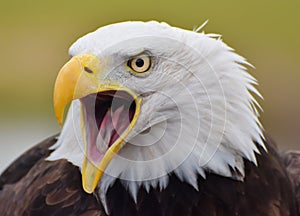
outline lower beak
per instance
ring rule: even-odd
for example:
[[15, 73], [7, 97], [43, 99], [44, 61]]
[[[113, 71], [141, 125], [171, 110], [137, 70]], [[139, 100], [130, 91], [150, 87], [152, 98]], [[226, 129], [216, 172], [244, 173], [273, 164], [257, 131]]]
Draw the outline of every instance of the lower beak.
[[[74, 99], [83, 99], [91, 95], [109, 91], [118, 92], [125, 92], [132, 97], [135, 104], [135, 109], [133, 117], [128, 125], [114, 142], [110, 144], [108, 149], [103, 154], [96, 158], [90, 150], [91, 148], [98, 152], [95, 142], [91, 142], [91, 139], [85, 139], [85, 154], [82, 169], [82, 179], [83, 189], [88, 193], [92, 193], [95, 189], [107, 166], [113, 158], [125, 144], [125, 139], [134, 126], [136, 122], [140, 112], [141, 99], [132, 91], [116, 82], [109, 81], [104, 79], [102, 82], [98, 81], [98, 77], [105, 77], [105, 67], [100, 65], [100, 61], [96, 56], [89, 54], [79, 55], [74, 57], [62, 67], [57, 77], [54, 90], [54, 107], [57, 119], [60, 124], [62, 124], [65, 110], [67, 105]], [[90, 115], [84, 112], [83, 104], [81, 107], [83, 117], [82, 118], [82, 132], [84, 137], [91, 133], [91, 127], [87, 126], [88, 122], [86, 121], [87, 117], [84, 115]], [[102, 119], [101, 126], [105, 127], [105, 123]], [[95, 117], [95, 115], [91, 115], [87, 118]], [[101, 127], [98, 132], [99, 134], [101, 131]]]

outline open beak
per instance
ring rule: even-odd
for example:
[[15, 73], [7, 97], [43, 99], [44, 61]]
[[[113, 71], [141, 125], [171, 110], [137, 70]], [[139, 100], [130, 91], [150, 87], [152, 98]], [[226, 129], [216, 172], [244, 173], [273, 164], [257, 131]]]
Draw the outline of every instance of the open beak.
[[109, 163], [112, 159], [124, 145], [126, 143], [125, 139], [134, 126], [136, 122], [140, 112], [141, 99], [133, 92], [129, 89], [116, 82], [105, 79], [105, 62], [91, 54], [85, 54], [74, 57], [62, 67], [57, 77], [54, 90], [54, 108], [58, 122], [62, 125], [65, 110], [68, 104], [75, 99], [80, 99], [81, 105], [81, 121], [83, 137], [85, 142], [85, 155], [82, 170], [82, 181], [84, 190], [88, 193], [92, 193], [95, 189], [100, 179]]

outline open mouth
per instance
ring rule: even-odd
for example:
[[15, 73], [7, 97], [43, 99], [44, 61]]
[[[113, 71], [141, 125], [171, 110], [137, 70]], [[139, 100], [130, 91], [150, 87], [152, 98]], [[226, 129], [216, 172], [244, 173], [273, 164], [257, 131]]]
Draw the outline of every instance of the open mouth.
[[136, 102], [132, 95], [131, 95], [125, 91], [110, 90], [93, 94], [92, 94], [80, 99], [82, 106], [83, 114], [82, 119], [85, 133], [87, 156], [95, 165], [99, 164], [107, 151], [118, 139], [122, 139], [122, 135], [129, 127], [134, 117], [136, 110]]

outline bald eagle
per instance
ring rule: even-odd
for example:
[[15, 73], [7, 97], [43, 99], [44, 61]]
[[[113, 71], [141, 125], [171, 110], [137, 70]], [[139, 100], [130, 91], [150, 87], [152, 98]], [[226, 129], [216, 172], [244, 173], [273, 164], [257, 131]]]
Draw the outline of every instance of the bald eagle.
[[244, 58], [237, 54], [221, 40], [221, 36], [197, 31], [189, 31], [152, 21], [153, 22], [124, 22], [106, 26], [84, 36], [75, 42], [69, 51], [71, 58], [62, 68], [57, 77], [54, 89], [54, 108], [58, 122], [63, 125], [61, 133], [45, 140], [23, 154], [2, 173], [0, 180], [0, 215], [140, 215], [173, 216], [226, 215], [299, 215], [300, 177], [300, 152], [289, 152], [281, 155], [277, 152], [275, 144], [264, 131], [259, 121], [259, 106], [254, 95], [261, 97], [255, 87], [256, 81], [247, 71], [247, 66], [251, 66]]

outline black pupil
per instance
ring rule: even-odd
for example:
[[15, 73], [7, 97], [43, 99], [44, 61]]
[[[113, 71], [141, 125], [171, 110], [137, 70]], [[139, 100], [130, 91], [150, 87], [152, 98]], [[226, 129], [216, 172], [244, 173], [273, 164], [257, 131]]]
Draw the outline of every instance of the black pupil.
[[138, 58], [135, 63], [136, 63], [136, 66], [139, 67], [143, 67], [144, 65], [144, 60], [140, 58]]

